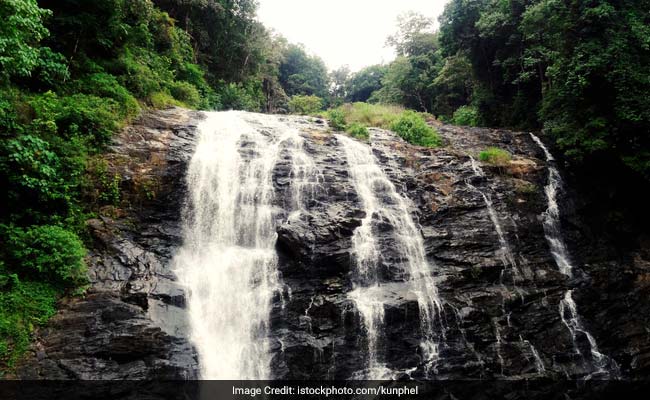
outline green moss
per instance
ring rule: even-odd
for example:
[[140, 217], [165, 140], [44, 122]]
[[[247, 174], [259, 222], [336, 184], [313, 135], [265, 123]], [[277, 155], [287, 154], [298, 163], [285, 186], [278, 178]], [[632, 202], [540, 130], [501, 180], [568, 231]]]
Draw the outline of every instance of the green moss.
[[5, 275], [0, 271], [0, 365], [12, 366], [24, 353], [28, 349], [32, 332], [36, 327], [44, 325], [56, 312], [56, 301], [61, 292], [50, 284], [44, 282], [22, 281], [15, 274]]
[[174, 107], [174, 106], [183, 107], [184, 105], [183, 103], [177, 100], [167, 93], [163, 92], [153, 92], [148, 98], [148, 103], [153, 107], [157, 109], [164, 109]]
[[509, 152], [505, 150], [495, 147], [489, 147], [479, 153], [479, 157], [480, 161], [493, 165], [500, 166], [504, 166], [508, 164], [511, 160], [511, 156]]

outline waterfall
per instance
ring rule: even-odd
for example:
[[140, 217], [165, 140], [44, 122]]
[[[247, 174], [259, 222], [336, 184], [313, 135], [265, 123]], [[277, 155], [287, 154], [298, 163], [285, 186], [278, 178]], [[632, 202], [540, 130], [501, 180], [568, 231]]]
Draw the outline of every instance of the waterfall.
[[[481, 195], [488, 211], [488, 214], [495, 228], [500, 245], [499, 256], [505, 268], [509, 268], [513, 275], [515, 282], [521, 278], [513, 255], [508, 242], [506, 238], [498, 216], [495, 210], [490, 196], [474, 186], [470, 182], [466, 182], [469, 187]], [[485, 173], [475, 160], [474, 158], [470, 156], [471, 167], [476, 177], [484, 177]]]
[[[573, 267], [560, 229], [560, 216], [557, 195], [562, 187], [562, 181], [559, 172], [555, 166], [555, 159], [539, 137], [530, 132], [531, 138], [544, 152], [548, 165], [548, 184], [544, 187], [547, 200], [547, 209], [543, 214], [543, 225], [546, 239], [559, 271], [568, 277], [572, 276]], [[568, 289], [559, 305], [559, 311], [562, 322], [567, 328], [571, 335], [575, 352], [580, 356], [584, 357], [577, 343], [577, 335], [581, 334], [585, 336], [589, 345], [592, 365], [597, 370], [593, 373], [608, 373], [604, 368], [610, 360], [606, 356], [599, 352], [595, 338], [583, 327], [577, 310], [577, 306], [572, 297], [573, 291]], [[615, 373], [616, 366], [612, 359], [613, 368]]]
[[590, 347], [590, 351], [594, 365], [598, 370], [595, 372], [604, 372], [603, 368], [606, 363], [606, 358], [603, 354], [599, 352], [597, 344], [594, 337], [587, 331], [583, 327], [577, 310], [577, 306], [572, 297], [572, 290], [568, 290], [565, 294], [564, 298], [560, 301], [559, 308], [560, 314], [562, 321], [569, 331], [570, 331], [574, 345], [574, 348], [578, 355], [582, 355], [579, 350], [576, 340], [578, 334], [582, 334], [586, 337]]
[[434, 323], [441, 306], [430, 265], [426, 261], [423, 239], [410, 214], [407, 200], [398, 193], [394, 185], [377, 163], [371, 147], [367, 145], [343, 135], [336, 135], [346, 154], [351, 179], [366, 214], [361, 224], [353, 233], [353, 252], [356, 268], [353, 282], [354, 288], [349, 297], [354, 303], [363, 321], [367, 335], [368, 347], [368, 369], [364, 377], [368, 379], [384, 379], [391, 376], [392, 372], [380, 358], [378, 351], [381, 341], [385, 307], [379, 274], [380, 252], [375, 234], [377, 220], [387, 222], [393, 228], [398, 252], [405, 261], [404, 273], [410, 289], [415, 295], [419, 306], [422, 335], [421, 348], [425, 361], [425, 368], [431, 369], [438, 358], [438, 347], [434, 337]]
[[257, 119], [264, 122], [264, 126], [276, 131], [281, 132], [281, 141], [285, 150], [289, 152], [292, 164], [290, 179], [292, 194], [291, 198], [293, 203], [286, 207], [292, 211], [288, 218], [291, 221], [299, 218], [302, 212], [306, 210], [309, 206], [309, 201], [314, 198], [320, 185], [324, 180], [323, 174], [316, 164], [313, 158], [305, 150], [305, 140], [300, 134], [298, 129], [291, 125], [280, 121], [275, 116], [265, 115], [254, 115]]
[[188, 307], [192, 341], [198, 350], [202, 379], [268, 379], [270, 361], [268, 333], [272, 296], [280, 288], [275, 247], [276, 237], [272, 205], [273, 193], [272, 174], [283, 138], [257, 129], [246, 121], [244, 112], [209, 113], [199, 127], [199, 134], [195, 152], [191, 160], [186, 178], [189, 196], [183, 227], [184, 242], [175, 257], [175, 272], [188, 291]]
[[554, 158], [540, 139], [531, 132], [530, 136], [543, 151], [547, 159], [549, 176], [547, 185], [545, 187], [545, 192], [548, 206], [543, 215], [543, 225], [546, 238], [550, 248], [551, 253], [560, 271], [564, 274], [570, 277], [572, 274], [572, 268], [567, 249], [562, 238], [559, 216], [560, 216], [557, 200], [557, 196], [558, 192], [561, 188], [562, 182], [559, 172], [553, 164]]
[[[516, 285], [516, 282], [521, 279], [520, 273], [511, 250], [511, 246], [507, 240], [489, 193], [485, 193], [481, 190], [473, 185], [468, 181], [466, 181], [467, 186], [481, 195], [488, 211], [489, 216], [495, 229], [500, 245], [499, 256], [505, 268], [510, 269], [513, 275], [513, 280], [515, 284], [514, 288], [521, 298], [523, 303], [523, 295], [520, 290]], [[493, 324], [495, 329], [496, 349], [497, 356], [502, 376], [504, 373], [504, 362], [502, 354], [502, 342], [503, 340], [497, 320], [493, 320]], [[520, 336], [521, 342], [527, 345], [531, 352], [536, 370], [540, 374], [545, 372], [545, 368], [542, 360], [532, 343]], [[500, 285], [502, 286], [502, 303], [501, 305], [502, 313], [506, 320], [508, 327], [512, 327], [510, 320], [510, 313], [506, 313], [505, 301], [506, 299], [503, 292], [508, 292], [503, 281], [504, 269], [500, 274]], [[473, 157], [469, 156], [470, 160], [470, 164], [475, 176], [481, 178], [485, 178], [485, 173]]]

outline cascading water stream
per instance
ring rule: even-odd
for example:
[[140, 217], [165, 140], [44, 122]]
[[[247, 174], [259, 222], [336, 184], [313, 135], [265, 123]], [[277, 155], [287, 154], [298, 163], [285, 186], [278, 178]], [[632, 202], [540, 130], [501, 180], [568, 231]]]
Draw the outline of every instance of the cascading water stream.
[[562, 238], [559, 216], [560, 216], [557, 200], [557, 194], [562, 185], [562, 181], [559, 172], [553, 164], [555, 160], [543, 143], [536, 135], [530, 133], [532, 138], [543, 151], [549, 164], [548, 169], [549, 174], [548, 178], [548, 182], [545, 187], [545, 191], [548, 207], [543, 216], [543, 225], [546, 238], [550, 248], [551, 253], [560, 271], [564, 274], [570, 277], [572, 276], [572, 268], [567, 249]]
[[257, 129], [258, 125], [273, 124], [271, 117], [237, 112], [210, 113], [200, 125], [196, 149], [189, 166], [187, 177], [189, 197], [183, 228], [184, 242], [175, 257], [175, 272], [188, 291], [188, 307], [192, 340], [198, 350], [202, 379], [270, 379], [270, 360], [268, 334], [272, 297], [281, 288], [277, 268], [275, 214], [272, 204], [273, 194], [272, 173], [284, 145], [293, 153], [299, 153], [302, 145], [297, 131], [278, 126], [269, 130]]
[[282, 140], [285, 150], [289, 152], [292, 164], [290, 178], [292, 193], [291, 197], [293, 204], [289, 205], [291, 212], [288, 218], [290, 221], [299, 218], [302, 211], [307, 210], [309, 201], [314, 198], [318, 189], [324, 178], [322, 171], [318, 168], [313, 158], [305, 150], [305, 140], [300, 134], [298, 129], [291, 125], [280, 121], [274, 116], [258, 116], [258, 118], [264, 118], [265, 125], [283, 133]]
[[279, 149], [278, 143], [263, 135], [243, 120], [239, 112], [212, 113], [200, 124], [197, 147], [190, 163], [187, 178], [189, 197], [187, 217], [184, 224], [184, 244], [176, 256], [176, 273], [189, 290], [188, 303], [192, 338], [200, 357], [201, 377], [207, 379], [268, 379], [268, 343], [266, 337], [272, 295], [278, 287], [278, 277], [276, 269], [275, 238], [271, 208], [272, 185], [271, 175]]
[[[483, 199], [496, 232], [500, 243], [499, 256], [505, 268], [509, 269], [513, 275], [513, 279], [515, 286], [515, 290], [523, 300], [523, 296], [520, 290], [516, 285], [517, 281], [521, 280], [521, 275], [512, 253], [510, 245], [506, 238], [498, 216], [494, 207], [490, 195], [485, 193], [467, 181], [466, 183], [469, 188], [479, 193]], [[496, 345], [497, 358], [501, 367], [502, 376], [504, 372], [503, 363], [504, 361], [501, 353], [502, 339], [497, 320], [493, 320], [493, 324], [495, 328]], [[543, 373], [545, 369], [543, 362], [534, 346], [528, 341], [521, 338], [521, 341], [527, 344], [533, 356], [535, 367], [538, 373]], [[485, 173], [480, 166], [472, 156], [470, 156], [470, 161], [472, 169], [476, 177], [485, 177]], [[505, 297], [502, 293], [502, 312], [506, 319], [508, 327], [511, 327], [510, 318], [510, 314], [506, 313], [505, 302]], [[508, 292], [503, 281], [503, 269], [500, 276], [500, 283], [504, 292]]]
[[[560, 272], [571, 278], [573, 268], [560, 228], [560, 216], [557, 195], [562, 187], [562, 181], [559, 172], [555, 166], [555, 159], [539, 137], [530, 132], [531, 138], [544, 152], [548, 165], [548, 184], [544, 187], [548, 205], [547, 209], [543, 214], [543, 225], [546, 239], [553, 257]], [[595, 338], [584, 328], [577, 310], [577, 306], [572, 297], [572, 290], [568, 290], [559, 304], [559, 312], [562, 321], [571, 334], [575, 351], [579, 355], [584, 357], [578, 345], [577, 340], [579, 333], [585, 336], [589, 345], [592, 365], [596, 373], [609, 373], [604, 369], [610, 359], [599, 352]]]
[[578, 334], [582, 334], [586, 337], [590, 347], [590, 351], [594, 365], [597, 368], [597, 372], [605, 372], [604, 369], [607, 361], [606, 356], [599, 352], [597, 344], [595, 339], [589, 332], [585, 330], [580, 320], [580, 317], [577, 311], [577, 306], [572, 297], [572, 290], [568, 290], [565, 294], [564, 298], [560, 301], [559, 308], [562, 321], [567, 328], [571, 333], [572, 338], [575, 350], [577, 354], [582, 355], [576, 341]]
[[425, 360], [425, 368], [431, 369], [438, 358], [438, 346], [434, 339], [434, 324], [436, 316], [440, 314], [441, 305], [430, 267], [425, 258], [423, 239], [410, 214], [406, 200], [397, 191], [394, 185], [378, 164], [370, 146], [343, 135], [335, 135], [346, 154], [351, 179], [361, 202], [366, 215], [359, 227], [355, 229], [353, 236], [353, 250], [356, 267], [356, 274], [354, 280], [354, 290], [348, 295], [354, 302], [363, 320], [367, 334], [368, 348], [368, 367], [363, 377], [367, 379], [386, 379], [395, 374], [379, 359], [378, 348], [381, 340], [385, 306], [382, 296], [379, 273], [380, 251], [374, 231], [378, 220], [387, 222], [393, 227], [398, 252], [405, 261], [404, 273], [408, 281], [410, 290], [415, 294], [419, 305], [422, 336], [421, 347]]
[[[466, 182], [469, 187], [481, 195], [483, 199], [498, 237], [500, 245], [499, 256], [505, 268], [509, 268], [513, 275], [513, 279], [515, 282], [521, 279], [520, 274], [509, 244], [505, 236], [498, 216], [495, 210], [490, 196], [471, 184], [470, 182]], [[470, 156], [471, 167], [477, 177], [484, 177], [485, 174], [474, 158]]]

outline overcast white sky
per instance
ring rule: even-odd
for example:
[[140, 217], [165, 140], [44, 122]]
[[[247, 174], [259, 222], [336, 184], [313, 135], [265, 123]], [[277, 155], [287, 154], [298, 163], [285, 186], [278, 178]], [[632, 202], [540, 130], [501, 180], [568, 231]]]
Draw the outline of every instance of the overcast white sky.
[[396, 19], [399, 14], [412, 10], [436, 19], [442, 12], [448, 0], [259, 0], [258, 17], [268, 27], [276, 30], [291, 42], [304, 44], [308, 51], [323, 58], [329, 68], [334, 69], [347, 64], [354, 71], [369, 65], [390, 61], [395, 57], [392, 49], [384, 47], [386, 37], [395, 31]]

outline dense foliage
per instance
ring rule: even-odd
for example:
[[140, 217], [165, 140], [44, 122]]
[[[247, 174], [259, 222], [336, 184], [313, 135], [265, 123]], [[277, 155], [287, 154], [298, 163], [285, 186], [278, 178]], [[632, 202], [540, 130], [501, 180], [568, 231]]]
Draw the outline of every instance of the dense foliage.
[[299, 95], [313, 95], [325, 99], [328, 95], [328, 86], [329, 80], [326, 66], [322, 60], [318, 57], [309, 55], [302, 46], [290, 44], [284, 51], [284, 59], [279, 68], [280, 76], [280, 82], [285, 89], [286, 94], [290, 96]]
[[366, 126], [362, 124], [355, 122], [354, 122], [347, 126], [346, 131], [349, 135], [356, 138], [365, 140], [369, 139], [369, 132]]
[[321, 110], [323, 105], [322, 103], [322, 99], [316, 96], [312, 95], [295, 95], [288, 101], [289, 112], [296, 114], [307, 115], [314, 114]]
[[[451, 0], [440, 18], [440, 29], [434, 32], [432, 21], [413, 13], [401, 17], [398, 31], [387, 40], [397, 51], [398, 59], [382, 68], [381, 85], [368, 96], [366, 92], [357, 99], [401, 105], [415, 110], [429, 112], [441, 119], [464, 125], [482, 125], [544, 130], [575, 165], [622, 164], [650, 178], [650, 82], [650, 1], [577, 0]], [[355, 93], [352, 81], [368, 82], [365, 70], [348, 78], [347, 93]]]
[[149, 1], [127, 1], [113, 0], [100, 2], [7, 0], [0, 3], [0, 119], [0, 180], [2, 184], [0, 220], [1, 249], [0, 254], [0, 363], [12, 364], [27, 345], [31, 330], [52, 315], [57, 297], [67, 291], [74, 292], [85, 284], [85, 251], [81, 238], [84, 234], [84, 220], [89, 210], [81, 201], [88, 157], [102, 150], [121, 126], [148, 105], [182, 104], [188, 106], [209, 106], [216, 97], [204, 79], [202, 70], [192, 61], [194, 57], [189, 37]]

